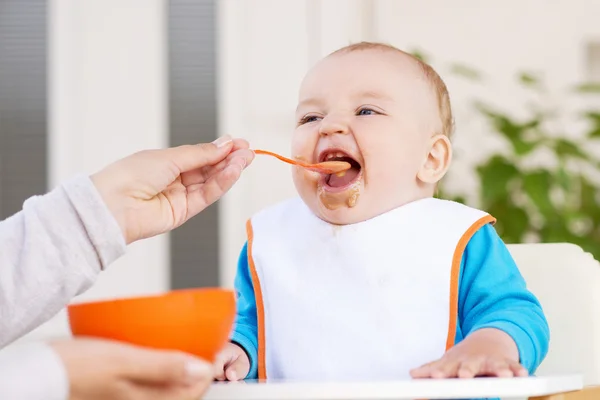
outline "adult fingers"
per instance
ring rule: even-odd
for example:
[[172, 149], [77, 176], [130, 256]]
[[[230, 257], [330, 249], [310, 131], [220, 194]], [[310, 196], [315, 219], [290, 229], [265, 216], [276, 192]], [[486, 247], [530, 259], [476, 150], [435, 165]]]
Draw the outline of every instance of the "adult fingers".
[[227, 167], [211, 176], [205, 183], [197, 185], [194, 187], [189, 187], [187, 196], [188, 206], [187, 219], [191, 218], [222, 197], [233, 185], [240, 177], [243, 170], [245, 161], [241, 158], [236, 158]]
[[213, 370], [210, 364], [197, 358], [182, 353], [153, 350], [132, 347], [122, 352], [120, 357], [120, 364], [121, 376], [127, 379], [142, 382], [160, 384], [186, 384], [209, 380], [213, 379]]
[[180, 173], [186, 172], [209, 165], [214, 165], [225, 159], [232, 150], [234, 143], [232, 138], [228, 136], [224, 136], [211, 143], [203, 143], [195, 145], [184, 145], [167, 149], [160, 152], [161, 156], [166, 158], [168, 162], [176, 166]]
[[136, 400], [196, 400], [200, 399], [210, 386], [213, 380], [206, 380], [188, 385], [165, 385], [149, 384], [137, 382], [129, 382], [123, 391], [119, 395], [119, 399]]
[[233, 138], [233, 146], [232, 151], [243, 149], [249, 149], [250, 146], [248, 141], [244, 139], [239, 138], [235, 138], [234, 140]]
[[247, 149], [235, 149], [235, 144], [233, 149], [226, 157], [226, 158], [214, 165], [210, 165], [192, 170], [181, 174], [181, 180], [183, 185], [188, 186], [205, 182], [211, 175], [225, 169], [235, 158], [242, 158], [244, 161], [244, 168], [248, 166], [254, 159], [254, 153]]

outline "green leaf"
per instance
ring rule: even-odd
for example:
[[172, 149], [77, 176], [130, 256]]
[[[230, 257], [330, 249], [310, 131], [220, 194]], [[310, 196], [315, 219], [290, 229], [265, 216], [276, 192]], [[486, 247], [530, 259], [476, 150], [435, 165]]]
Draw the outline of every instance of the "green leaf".
[[526, 211], [508, 201], [500, 201], [486, 207], [486, 210], [497, 219], [495, 227], [500, 237], [507, 243], [520, 243], [523, 241], [524, 235], [528, 232], [530, 223], [529, 217]]
[[583, 115], [584, 117], [591, 120], [591, 122], [595, 123], [596, 124], [600, 124], [600, 112], [596, 111], [587, 111], [583, 113]]
[[512, 141], [512, 145], [516, 155], [521, 156], [525, 155], [533, 151], [541, 142], [539, 141], [525, 141], [520, 138], [514, 138]]
[[[584, 210], [589, 211], [590, 215], [594, 210], [600, 214], [600, 207], [596, 200], [596, 196], [600, 189], [594, 186], [588, 179], [583, 176], [580, 176], [580, 183], [581, 209]], [[594, 220], [598, 221], [598, 217]]]
[[488, 118], [495, 130], [509, 140], [516, 154], [521, 156], [529, 153], [542, 143], [538, 140], [525, 140], [524, 137], [527, 132], [538, 127], [541, 123], [541, 118], [535, 118], [522, 123], [517, 122], [505, 115], [495, 111], [489, 107], [483, 104], [476, 104], [476, 108], [485, 116]]
[[[598, 259], [600, 259], [600, 206], [596, 201], [595, 196], [599, 189], [591, 182], [582, 176], [576, 176], [576, 182], [580, 190], [572, 190], [579, 200], [576, 208], [569, 208], [562, 210], [557, 210], [553, 218], [546, 218], [546, 223], [539, 233], [543, 242], [566, 242], [575, 244], [581, 247], [586, 251], [591, 253]], [[581, 236], [577, 235], [569, 230], [570, 222], [582, 218], [588, 218], [594, 222], [594, 229], [589, 233]]]
[[467, 204], [466, 198], [462, 196], [455, 196], [450, 199], [458, 203], [463, 204]]
[[481, 181], [480, 192], [481, 198], [485, 204], [492, 203], [501, 199], [505, 199], [509, 196], [509, 191], [508, 187], [511, 181], [519, 176], [519, 172], [516, 167], [505, 158], [499, 155], [495, 155], [489, 159], [486, 163], [477, 167], [477, 172]]
[[523, 175], [523, 188], [525, 192], [535, 205], [540, 212], [545, 217], [552, 217], [557, 212], [550, 199], [550, 194], [552, 183], [552, 176], [547, 170], [539, 170]]
[[600, 138], [600, 112], [594, 111], [588, 111], [584, 113], [584, 117], [590, 121], [592, 125], [590, 132], [588, 132], [588, 138]]
[[450, 66], [450, 72], [473, 81], [482, 81], [482, 74], [478, 71], [468, 66], [459, 63], [455, 63]]
[[570, 156], [576, 158], [584, 160], [590, 160], [589, 155], [582, 150], [580, 146], [576, 143], [567, 139], [560, 138], [560, 139], [555, 140], [553, 146], [557, 155], [560, 157], [566, 157]]
[[409, 51], [409, 55], [410, 54], [415, 57], [424, 62], [429, 62], [427, 61], [429, 57], [421, 50], [417, 49], [413, 49], [415, 50]]
[[600, 82], [586, 82], [588, 83], [583, 83], [575, 86], [574, 90], [577, 92], [581, 93], [594, 94], [600, 94]]
[[596, 138], [600, 138], [600, 126], [597, 126], [589, 132], [588, 133], [587, 137], [593, 139]]
[[444, 190], [443, 185], [439, 185], [437, 189], [435, 194], [434, 195], [435, 198], [454, 201], [462, 204], [466, 204], [466, 198], [460, 195], [456, 195], [454, 196], [449, 194]]
[[572, 182], [572, 178], [570, 174], [569, 175], [562, 164], [561, 164], [557, 172], [556, 181], [559, 186], [564, 190], [568, 192], [569, 191], [571, 190], [573, 184]]
[[592, 235], [580, 236], [574, 234], [567, 229], [567, 224], [557, 221], [554, 223], [543, 227], [540, 231], [540, 237], [542, 242], [551, 243], [559, 243], [563, 242], [576, 244], [581, 247], [584, 251], [589, 252], [597, 259], [600, 260], [600, 235], [596, 234]]
[[541, 228], [539, 233], [543, 242], [557, 243], [563, 242], [574, 243], [577, 239], [576, 235], [569, 231], [567, 227], [566, 221], [554, 221], [545, 225], [545, 226]]
[[520, 82], [525, 86], [538, 89], [541, 88], [542, 84], [541, 78], [532, 73], [528, 72], [523, 72], [517, 75], [517, 77]]

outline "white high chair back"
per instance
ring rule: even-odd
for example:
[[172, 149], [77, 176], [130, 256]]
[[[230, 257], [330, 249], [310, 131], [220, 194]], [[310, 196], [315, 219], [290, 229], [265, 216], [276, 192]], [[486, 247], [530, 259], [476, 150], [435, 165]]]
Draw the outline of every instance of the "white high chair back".
[[584, 385], [600, 385], [600, 263], [576, 245], [564, 243], [556, 244], [515, 244], [508, 247], [527, 283], [528, 287], [540, 300], [550, 327], [550, 345], [548, 355], [537, 371], [537, 375], [564, 374], [576, 373], [584, 375]]

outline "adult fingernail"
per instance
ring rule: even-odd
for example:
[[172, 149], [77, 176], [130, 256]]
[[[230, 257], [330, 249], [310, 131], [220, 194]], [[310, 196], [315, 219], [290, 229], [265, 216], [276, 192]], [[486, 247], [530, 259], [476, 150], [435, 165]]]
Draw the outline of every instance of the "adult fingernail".
[[229, 135], [225, 135], [216, 139], [216, 140], [212, 142], [215, 146], [220, 147], [222, 147], [226, 145], [232, 141], [232, 139]]
[[186, 366], [185, 365], [187, 377], [191, 379], [199, 379], [208, 377], [212, 376], [214, 372], [213, 367], [211, 364], [197, 360], [187, 361]]

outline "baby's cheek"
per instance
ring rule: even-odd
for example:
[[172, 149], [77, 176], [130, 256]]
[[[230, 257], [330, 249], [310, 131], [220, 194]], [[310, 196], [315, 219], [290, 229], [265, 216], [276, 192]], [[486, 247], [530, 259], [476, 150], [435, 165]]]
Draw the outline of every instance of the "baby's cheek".
[[369, 167], [368, 176], [365, 182], [374, 198], [379, 199], [385, 199], [385, 203], [396, 197], [407, 191], [412, 185], [412, 181], [410, 177], [413, 173], [409, 171], [404, 163], [398, 159], [389, 159], [386, 161], [383, 159], [378, 159], [372, 163], [376, 163], [373, 168]]
[[303, 188], [316, 190], [317, 183], [321, 176], [318, 172], [311, 171], [301, 167], [292, 167], [292, 175], [294, 183], [298, 189]]
[[318, 139], [318, 134], [312, 134], [311, 130], [301, 126], [295, 130], [292, 136], [291, 145], [291, 154], [293, 158], [308, 162], [312, 162]]

